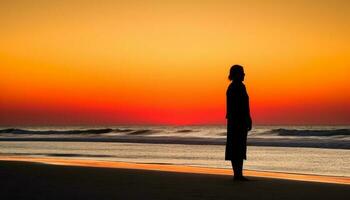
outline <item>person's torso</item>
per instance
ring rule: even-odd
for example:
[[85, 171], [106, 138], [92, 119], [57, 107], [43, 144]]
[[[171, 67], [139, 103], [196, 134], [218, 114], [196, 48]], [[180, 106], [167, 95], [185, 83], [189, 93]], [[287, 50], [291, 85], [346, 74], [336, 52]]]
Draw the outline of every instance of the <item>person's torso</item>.
[[226, 92], [226, 108], [227, 106], [226, 113], [226, 118], [229, 119], [233, 120], [239, 123], [245, 120], [249, 114], [249, 97], [246, 90], [245, 85], [242, 83], [231, 83], [228, 88]]

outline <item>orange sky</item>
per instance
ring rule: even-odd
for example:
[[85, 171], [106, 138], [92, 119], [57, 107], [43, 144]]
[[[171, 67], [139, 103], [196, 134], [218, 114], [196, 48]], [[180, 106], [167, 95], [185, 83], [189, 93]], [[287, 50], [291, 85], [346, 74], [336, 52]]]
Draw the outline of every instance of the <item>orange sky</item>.
[[251, 110], [255, 124], [350, 124], [350, 21], [350, 1], [333, 0], [305, 1], [262, 1], [258, 0], [238, 1], [155, 1], [102, 1], [65, 0], [55, 1], [0, 1], [0, 65], [1, 69], [0, 90], [0, 125], [71, 125], [90, 124], [225, 124], [225, 92], [229, 82], [226, 78], [231, 64], [242, 64], [246, 71], [246, 84], [251, 100]]

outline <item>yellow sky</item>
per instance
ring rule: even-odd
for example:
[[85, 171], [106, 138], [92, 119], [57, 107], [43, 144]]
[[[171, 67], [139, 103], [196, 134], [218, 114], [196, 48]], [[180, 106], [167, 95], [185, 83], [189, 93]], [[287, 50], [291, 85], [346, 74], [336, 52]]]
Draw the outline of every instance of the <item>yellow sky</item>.
[[[95, 109], [128, 108], [132, 109], [139, 108], [165, 117], [174, 116], [186, 119], [183, 123], [190, 123], [202, 114], [194, 113], [200, 110], [209, 110], [207, 114], [215, 113], [212, 118], [203, 120], [203, 123], [223, 122], [225, 91], [228, 83], [227, 76], [230, 65], [238, 63], [246, 67], [246, 84], [251, 96], [253, 113], [261, 123], [277, 123], [279, 118], [281, 123], [296, 123], [304, 109], [314, 103], [317, 108], [317, 115], [332, 115], [320, 122], [349, 122], [344, 106], [349, 107], [350, 93], [349, 69], [350, 65], [350, 1], [235, 1], [73, 1], [16, 1], [0, 2], [0, 65], [3, 79], [0, 80], [2, 107], [7, 107], [9, 115], [21, 106], [28, 108], [41, 106], [43, 102], [48, 105], [41, 108], [50, 116], [50, 107], [61, 105], [69, 107], [80, 105], [82, 110]], [[308, 111], [304, 120], [316, 123], [312, 111]], [[288, 119], [288, 112], [292, 112], [296, 108], [295, 118]], [[196, 111], [183, 113], [178, 110], [191, 108]], [[269, 116], [266, 110], [271, 111], [275, 117]], [[171, 110], [165, 114], [159, 110]], [[164, 123], [175, 121], [164, 119]]]

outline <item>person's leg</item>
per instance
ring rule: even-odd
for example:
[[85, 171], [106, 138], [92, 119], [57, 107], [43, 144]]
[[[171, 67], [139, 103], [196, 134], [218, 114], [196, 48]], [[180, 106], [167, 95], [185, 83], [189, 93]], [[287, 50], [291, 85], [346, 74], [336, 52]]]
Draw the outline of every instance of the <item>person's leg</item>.
[[240, 160], [233, 160], [231, 161], [233, 170], [234, 172], [234, 180], [237, 181], [248, 181], [248, 179], [244, 177], [242, 172], [243, 170], [243, 159], [238, 159]]
[[240, 159], [238, 160], [236, 166], [237, 164], [237, 176], [242, 177], [243, 175], [242, 171], [243, 169], [243, 159]]
[[237, 170], [236, 165], [234, 160], [231, 160], [232, 167], [233, 171], [233, 175], [236, 176], [237, 172]]
[[241, 164], [241, 160], [231, 160], [232, 167], [233, 171], [234, 177], [237, 177], [242, 176], [241, 167], [242, 169]]
[[234, 179], [240, 181], [246, 181], [250, 180], [248, 179], [247, 178], [243, 176], [243, 159], [238, 160], [240, 161], [235, 162], [235, 163], [237, 167], [237, 176], [235, 175]]

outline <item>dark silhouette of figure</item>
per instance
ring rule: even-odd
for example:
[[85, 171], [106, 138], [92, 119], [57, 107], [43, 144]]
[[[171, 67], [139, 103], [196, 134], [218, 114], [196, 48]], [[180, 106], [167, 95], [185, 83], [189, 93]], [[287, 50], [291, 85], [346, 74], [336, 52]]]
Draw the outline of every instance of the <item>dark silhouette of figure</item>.
[[234, 180], [247, 180], [242, 173], [243, 166], [243, 162], [246, 158], [247, 142], [247, 137], [248, 131], [250, 131], [252, 127], [252, 122], [250, 114], [249, 101], [249, 97], [246, 90], [245, 86], [243, 83], [245, 75], [243, 67], [239, 65], [233, 65], [230, 69], [229, 79], [231, 82], [227, 89], [226, 96], [226, 102], [227, 136], [225, 156], [225, 160], [231, 160], [234, 176]]

